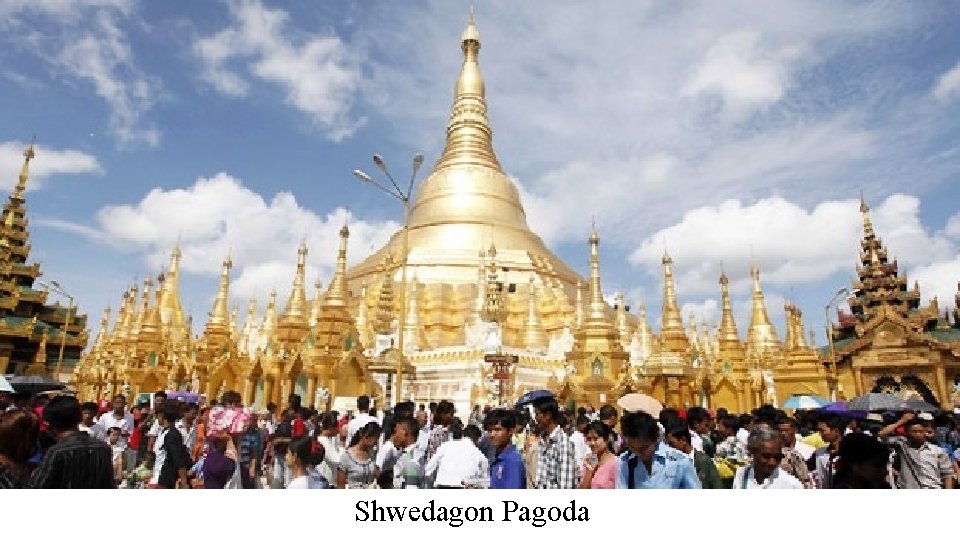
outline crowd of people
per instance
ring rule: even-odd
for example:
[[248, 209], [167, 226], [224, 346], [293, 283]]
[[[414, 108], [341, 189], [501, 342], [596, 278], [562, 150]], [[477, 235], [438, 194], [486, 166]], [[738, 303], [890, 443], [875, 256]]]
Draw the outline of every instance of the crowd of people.
[[161, 390], [150, 401], [129, 407], [123, 395], [116, 395], [110, 404], [82, 403], [69, 394], [11, 405], [0, 416], [0, 488], [23, 488], [384, 489], [438, 488], [545, 489], [734, 489], [953, 488], [960, 473], [960, 425], [952, 414], [923, 415], [905, 411], [867, 418], [817, 411], [788, 412], [766, 405], [742, 416], [695, 407], [683, 410], [665, 408], [656, 417], [642, 411], [622, 412], [611, 405], [567, 411], [551, 396], [514, 408], [473, 408], [462, 420], [451, 401], [417, 405], [406, 401], [378, 413], [367, 396], [358, 397], [355, 411], [319, 411], [302, 405], [299, 395], [291, 395], [282, 411], [273, 403], [259, 414], [242, 404], [240, 395], [230, 390], [209, 406], [169, 399]]

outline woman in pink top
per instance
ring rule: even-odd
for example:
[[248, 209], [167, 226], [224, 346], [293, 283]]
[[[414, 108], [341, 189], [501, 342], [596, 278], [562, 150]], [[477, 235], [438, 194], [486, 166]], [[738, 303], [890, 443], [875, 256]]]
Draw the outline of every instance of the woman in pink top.
[[589, 424], [586, 430], [585, 441], [591, 452], [585, 457], [584, 466], [584, 474], [579, 486], [580, 489], [615, 489], [618, 467], [618, 460], [612, 452], [612, 429], [606, 424], [600, 421], [594, 421]]

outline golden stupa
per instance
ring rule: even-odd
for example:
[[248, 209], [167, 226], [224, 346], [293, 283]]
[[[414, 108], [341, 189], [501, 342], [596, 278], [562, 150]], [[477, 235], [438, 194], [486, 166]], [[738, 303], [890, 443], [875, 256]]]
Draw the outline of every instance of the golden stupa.
[[[834, 398], [892, 385], [928, 388], [923, 398], [945, 403], [960, 396], [949, 384], [960, 385], [960, 295], [952, 326], [932, 307], [919, 309], [919, 292], [909, 292], [875, 237], [864, 205], [865, 230], [863, 264], [851, 304], [855, 313], [830, 334], [836, 345], [816, 350], [796, 305], [784, 305], [787, 327], [782, 342], [768, 315], [758, 268], [751, 268], [751, 319], [743, 339], [736, 327], [726, 273], [719, 277], [722, 313], [718, 327], [683, 318], [671, 255], [663, 254], [663, 300], [658, 333], [648, 324], [645, 305], [632, 314], [619, 292], [614, 307], [605, 303], [601, 282], [600, 233], [594, 228], [589, 235], [589, 276], [581, 277], [555, 256], [528, 226], [517, 188], [504, 172], [494, 152], [479, 61], [480, 35], [471, 16], [462, 37], [463, 65], [456, 84], [445, 146], [434, 168], [411, 201], [407, 258], [403, 252], [403, 229], [360, 265], [347, 269], [348, 227], [340, 229], [336, 268], [326, 291], [317, 283], [311, 299], [305, 281], [306, 244], [299, 246], [290, 297], [281, 311], [275, 290], [261, 319], [252, 300], [241, 326], [237, 307], [230, 310], [230, 258], [224, 261], [217, 293], [202, 334], [194, 336], [179, 299], [180, 249], [175, 248], [167, 274], [125, 292], [112, 330], [107, 308], [95, 342], [74, 371], [74, 380], [84, 399], [122, 392], [133, 398], [162, 388], [200, 392], [214, 399], [227, 389], [239, 390], [246, 402], [262, 407], [297, 392], [307, 405], [349, 410], [359, 393], [371, 394], [380, 407], [401, 398], [423, 403], [449, 398], [464, 412], [474, 404], [508, 403], [527, 390], [549, 388], [568, 406], [611, 404], [629, 392], [644, 392], [673, 407], [702, 406], [740, 412], [805, 393]], [[497, 379], [487, 356], [515, 355], [517, 362]], [[399, 390], [393, 376], [401, 359], [405, 376]]]
[[[433, 170], [420, 187], [412, 202], [409, 220], [409, 240], [408, 271], [413, 271], [422, 285], [443, 284], [475, 284], [476, 268], [484, 262], [478, 255], [492, 245], [496, 247], [498, 266], [509, 269], [510, 283], [526, 285], [532, 274], [538, 286], [546, 284], [550, 287], [564, 286], [570, 293], [581, 278], [547, 248], [541, 238], [529, 229], [517, 187], [503, 171], [493, 148], [493, 132], [488, 119], [484, 84], [479, 65], [480, 37], [472, 17], [462, 35], [463, 65], [455, 86], [453, 106], [447, 128], [446, 145]], [[358, 283], [373, 276], [388, 253], [400, 254], [402, 231], [397, 231], [386, 245], [348, 272], [351, 290], [358, 291]]]

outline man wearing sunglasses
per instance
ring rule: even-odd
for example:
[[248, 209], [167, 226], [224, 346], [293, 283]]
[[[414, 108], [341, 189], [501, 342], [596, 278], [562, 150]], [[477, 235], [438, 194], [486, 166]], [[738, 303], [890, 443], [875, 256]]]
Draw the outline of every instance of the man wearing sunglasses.
[[782, 469], [780, 465], [784, 458], [782, 437], [780, 432], [765, 426], [752, 429], [748, 437], [747, 449], [752, 458], [752, 463], [737, 470], [733, 484], [733, 489], [803, 489], [802, 483], [795, 477]]

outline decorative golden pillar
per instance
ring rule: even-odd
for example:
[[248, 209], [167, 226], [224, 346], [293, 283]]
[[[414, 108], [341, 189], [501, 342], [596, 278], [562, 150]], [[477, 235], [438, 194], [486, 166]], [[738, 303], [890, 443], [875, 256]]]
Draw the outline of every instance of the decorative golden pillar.
[[255, 384], [251, 377], [244, 377], [243, 391], [242, 395], [243, 403], [246, 404], [252, 404], [254, 398]]
[[855, 384], [855, 391], [854, 395], [858, 396], [867, 393], [863, 387], [862, 374], [860, 368], [854, 368], [853, 372]]
[[265, 374], [263, 375], [264, 385], [264, 397], [265, 405], [271, 402], [278, 403], [275, 399], [273, 395], [274, 386], [272, 377]]
[[317, 404], [315, 402], [317, 383], [315, 376], [308, 376], [306, 393], [305, 402], [308, 406], [313, 408], [317, 408]]
[[949, 409], [950, 401], [950, 394], [947, 383], [946, 370], [942, 365], [935, 368], [934, 372], [935, 376], [937, 399], [942, 409]]

